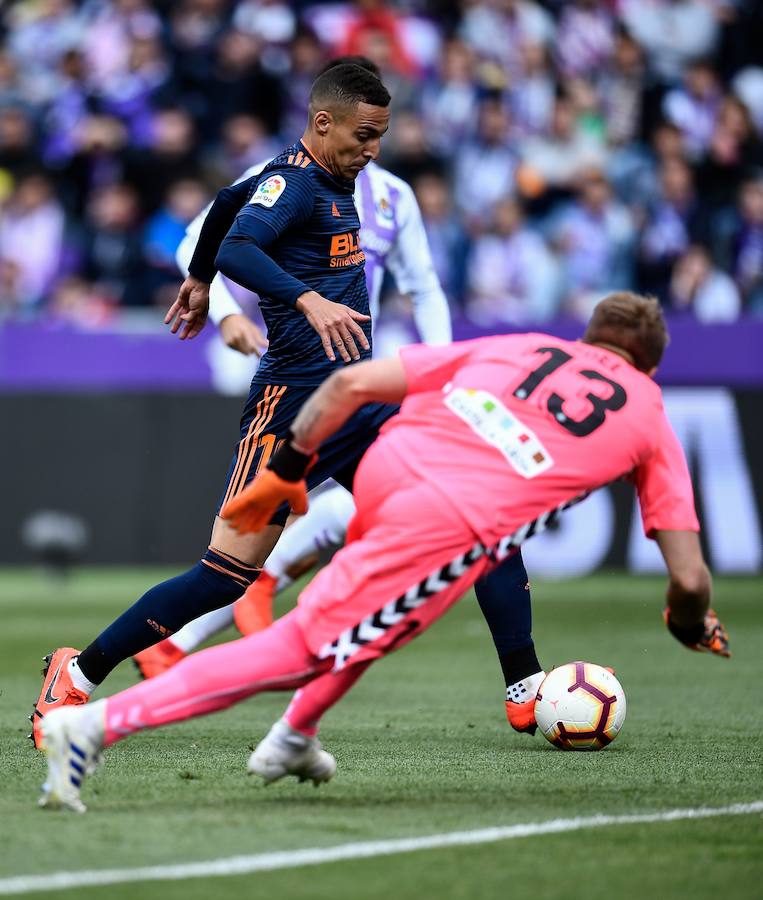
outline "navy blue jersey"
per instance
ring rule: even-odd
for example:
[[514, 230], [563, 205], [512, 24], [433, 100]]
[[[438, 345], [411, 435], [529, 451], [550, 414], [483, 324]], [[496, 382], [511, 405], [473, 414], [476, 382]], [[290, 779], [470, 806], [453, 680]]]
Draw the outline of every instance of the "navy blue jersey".
[[[247, 277], [245, 285], [260, 293], [260, 306], [268, 331], [269, 349], [262, 358], [253, 382], [314, 386], [320, 384], [334, 369], [345, 365], [339, 355], [334, 363], [327, 358], [319, 336], [294, 304], [300, 293], [311, 288], [328, 299], [369, 315], [369, 301], [364, 272], [365, 256], [359, 245], [360, 222], [353, 200], [354, 183], [336, 177], [321, 166], [300, 141], [279, 155], [258, 175], [249, 180], [248, 200], [239, 213], [221, 248], [221, 258], [228, 259], [248, 243], [256, 242], [277, 266], [291, 277], [269, 278], [260, 282], [273, 284], [270, 294], [257, 289], [257, 276]], [[371, 345], [371, 321], [360, 323]], [[357, 344], [362, 358], [371, 357], [371, 350], [365, 351]]]

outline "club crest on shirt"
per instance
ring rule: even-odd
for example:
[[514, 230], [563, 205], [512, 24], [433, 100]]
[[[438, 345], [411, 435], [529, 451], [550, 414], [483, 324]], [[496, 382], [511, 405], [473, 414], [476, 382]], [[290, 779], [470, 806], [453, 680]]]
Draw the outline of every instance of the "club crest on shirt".
[[283, 192], [286, 186], [286, 179], [280, 175], [272, 175], [260, 184], [258, 186], [249, 203], [253, 205], [262, 205], [268, 207], [272, 207]]
[[382, 197], [377, 204], [377, 213], [383, 218], [387, 220], [393, 220], [394, 216], [394, 212], [390, 203], [386, 197]]

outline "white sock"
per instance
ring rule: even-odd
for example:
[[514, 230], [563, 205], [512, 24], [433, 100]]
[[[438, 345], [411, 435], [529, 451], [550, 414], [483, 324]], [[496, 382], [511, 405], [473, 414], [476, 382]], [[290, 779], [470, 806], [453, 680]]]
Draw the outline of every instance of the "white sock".
[[535, 698], [546, 673], [542, 671], [540, 671], [508, 686], [506, 690], [506, 700], [516, 703], [523, 703]]
[[98, 685], [87, 679], [81, 671], [78, 664], [78, 657], [73, 657], [69, 662], [67, 667], [68, 673], [72, 680], [74, 687], [88, 695], [93, 693]]
[[344, 541], [348, 524], [355, 511], [355, 507], [352, 495], [338, 485], [311, 499], [308, 513], [285, 531], [268, 558], [265, 567], [268, 573], [280, 580], [291, 566], [302, 559], [331, 545], [340, 544]]
[[183, 652], [190, 653], [210, 637], [230, 626], [233, 621], [233, 604], [205, 614], [188, 623], [170, 637], [170, 641]]

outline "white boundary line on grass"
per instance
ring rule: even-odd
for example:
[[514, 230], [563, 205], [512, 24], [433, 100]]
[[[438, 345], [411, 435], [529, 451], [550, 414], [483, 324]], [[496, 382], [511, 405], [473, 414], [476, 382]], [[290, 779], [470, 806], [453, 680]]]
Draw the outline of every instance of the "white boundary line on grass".
[[0, 879], [0, 895], [9, 895], [156, 880], [172, 880], [239, 875], [262, 871], [272, 871], [346, 860], [360, 859], [439, 848], [489, 843], [519, 838], [619, 825], [655, 823], [763, 813], [763, 800], [712, 808], [696, 808], [676, 809], [648, 814], [618, 815], [603, 815], [555, 820], [407, 838], [382, 840], [224, 858], [215, 860], [127, 869], [88, 870], [37, 875], [26, 875]]

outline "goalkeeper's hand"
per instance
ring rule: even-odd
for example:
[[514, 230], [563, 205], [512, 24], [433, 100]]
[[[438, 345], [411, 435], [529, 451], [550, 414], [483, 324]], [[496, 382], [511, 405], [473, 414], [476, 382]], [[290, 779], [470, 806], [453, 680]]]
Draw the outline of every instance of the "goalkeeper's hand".
[[686, 627], [679, 626], [671, 621], [669, 608], [664, 608], [663, 617], [669, 631], [679, 641], [690, 649], [701, 652], [709, 652], [724, 657], [730, 657], [728, 633], [718, 618], [714, 610], [710, 609], [706, 613], [703, 621], [696, 626]]
[[308, 510], [307, 488], [304, 476], [315, 457], [296, 451], [287, 440], [273, 456], [266, 469], [257, 475], [251, 484], [222, 507], [220, 515], [241, 533], [256, 532], [264, 528], [282, 503], [287, 502], [294, 513], [302, 516]]

